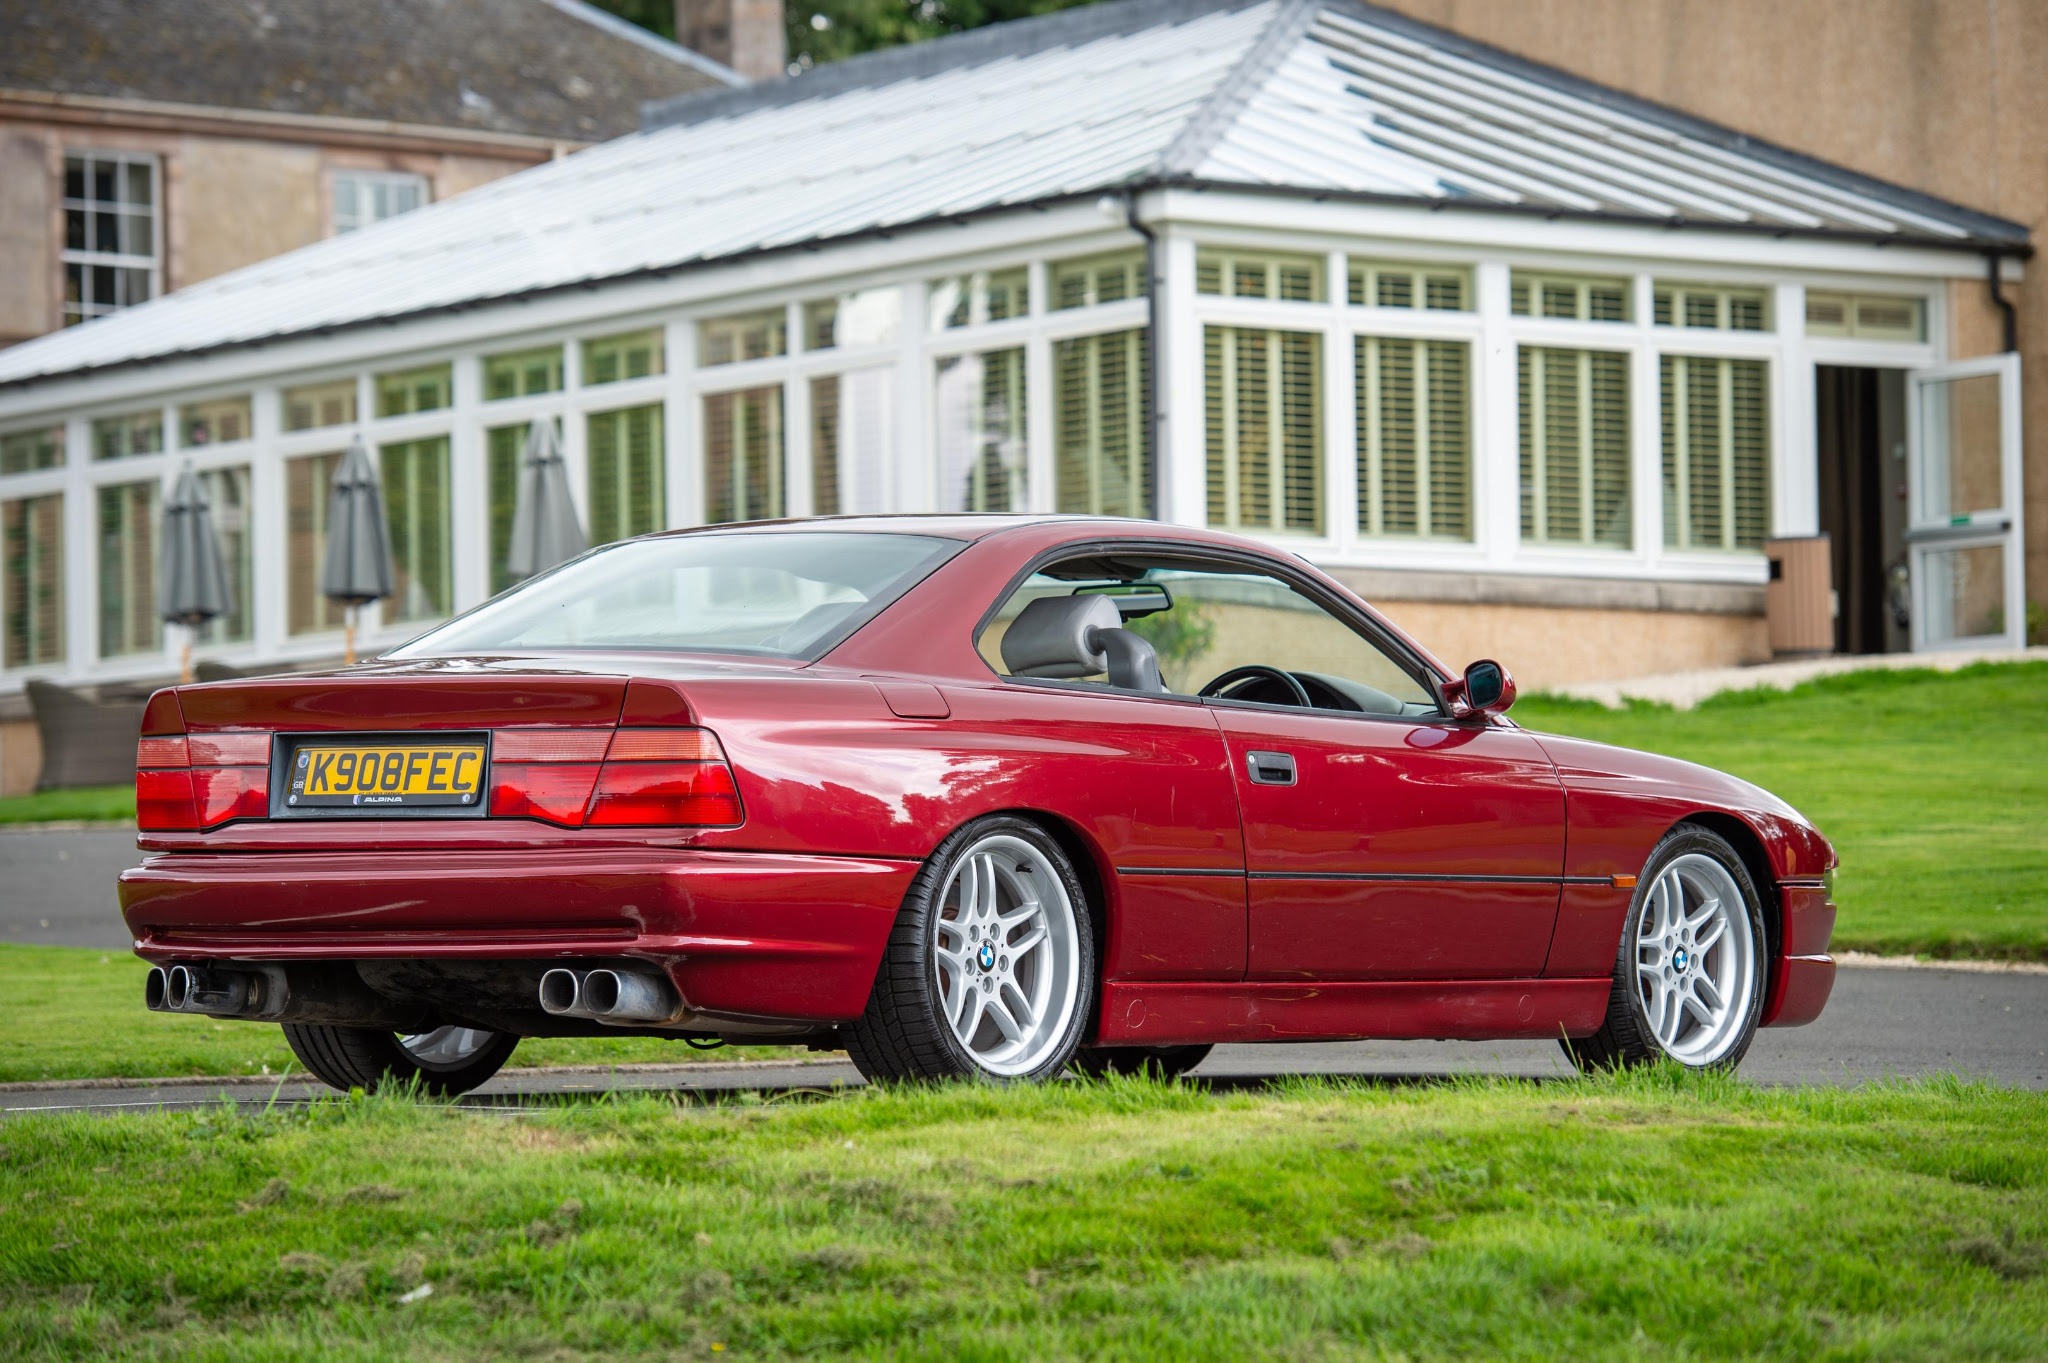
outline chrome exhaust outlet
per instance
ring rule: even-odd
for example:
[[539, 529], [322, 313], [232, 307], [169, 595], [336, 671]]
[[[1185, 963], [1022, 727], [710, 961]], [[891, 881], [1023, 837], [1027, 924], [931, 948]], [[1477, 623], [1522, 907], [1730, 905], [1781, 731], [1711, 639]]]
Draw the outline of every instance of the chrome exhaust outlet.
[[148, 973], [145, 982], [145, 1005], [151, 1011], [169, 1011], [166, 1000], [167, 988], [167, 972], [161, 966], [152, 966]]
[[587, 1018], [592, 1016], [584, 1001], [584, 976], [575, 971], [564, 968], [552, 968], [544, 973], [539, 984], [538, 999], [542, 1008], [551, 1015]]
[[290, 997], [283, 970], [273, 967], [249, 971], [177, 964], [167, 968], [153, 968], [145, 984], [145, 1003], [153, 1010], [219, 1016], [268, 1017], [281, 1009]]
[[683, 1004], [672, 984], [663, 976], [598, 968], [582, 978], [580, 1002], [586, 1015], [606, 1024], [676, 1022], [685, 1012]]

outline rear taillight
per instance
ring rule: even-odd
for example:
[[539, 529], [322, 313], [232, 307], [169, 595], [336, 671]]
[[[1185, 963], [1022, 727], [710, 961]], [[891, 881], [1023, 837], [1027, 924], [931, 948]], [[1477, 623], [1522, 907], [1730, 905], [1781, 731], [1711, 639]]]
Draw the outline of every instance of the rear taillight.
[[606, 730], [507, 729], [494, 734], [489, 812], [494, 816], [537, 818], [566, 826], [735, 826], [742, 822], [742, 810], [731, 770], [715, 734], [696, 728]]
[[143, 831], [190, 831], [209, 828], [232, 819], [268, 817], [268, 786], [271, 734], [245, 731], [182, 735], [145, 735], [137, 741], [137, 825]]

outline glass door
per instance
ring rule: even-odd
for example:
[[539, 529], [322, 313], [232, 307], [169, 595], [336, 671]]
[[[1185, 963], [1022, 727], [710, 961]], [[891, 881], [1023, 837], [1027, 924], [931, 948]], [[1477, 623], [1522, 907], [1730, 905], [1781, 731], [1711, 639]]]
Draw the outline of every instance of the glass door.
[[2019, 355], [2007, 353], [1920, 370], [1911, 375], [1908, 404], [1909, 470], [1907, 541], [1913, 600], [1911, 638], [1914, 651], [2019, 646], [2024, 644], [2024, 556], [2021, 519], [2021, 439]]

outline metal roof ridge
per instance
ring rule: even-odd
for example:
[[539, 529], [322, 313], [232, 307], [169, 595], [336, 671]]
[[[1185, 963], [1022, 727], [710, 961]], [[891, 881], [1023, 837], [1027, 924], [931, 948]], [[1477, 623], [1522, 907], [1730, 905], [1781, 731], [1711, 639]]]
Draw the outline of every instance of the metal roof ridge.
[[1103, 0], [1042, 15], [1013, 20], [840, 59], [798, 75], [754, 83], [736, 90], [692, 92], [643, 105], [642, 131], [650, 132], [919, 79], [975, 66], [1032, 56], [1047, 50], [1165, 27], [1223, 12], [1253, 8], [1275, 0]]
[[1319, 8], [1341, 12], [1359, 20], [1553, 88], [1589, 102], [1653, 122], [1727, 152], [1774, 161], [1784, 169], [1810, 177], [1824, 179], [1847, 191], [1884, 198], [1932, 216], [1949, 216], [1968, 224], [1970, 234], [1988, 247], [1994, 238], [2006, 238], [2015, 246], [2031, 247], [2030, 231], [2024, 224], [1867, 174], [1613, 87], [1364, 0], [1315, 0]]
[[1193, 174], [1247, 108], [1253, 95], [1276, 74], [1292, 49], [1305, 37], [1322, 7], [1322, 0], [1279, 0], [1277, 14], [1158, 158], [1156, 172], [1163, 175]]

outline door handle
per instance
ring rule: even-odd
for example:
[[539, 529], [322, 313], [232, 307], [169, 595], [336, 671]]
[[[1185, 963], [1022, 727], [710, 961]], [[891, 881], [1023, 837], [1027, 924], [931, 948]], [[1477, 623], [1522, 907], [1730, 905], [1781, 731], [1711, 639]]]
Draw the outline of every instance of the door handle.
[[1247, 752], [1246, 759], [1249, 778], [1253, 784], [1280, 786], [1292, 786], [1297, 784], [1297, 770], [1295, 760], [1290, 753], [1252, 750]]

